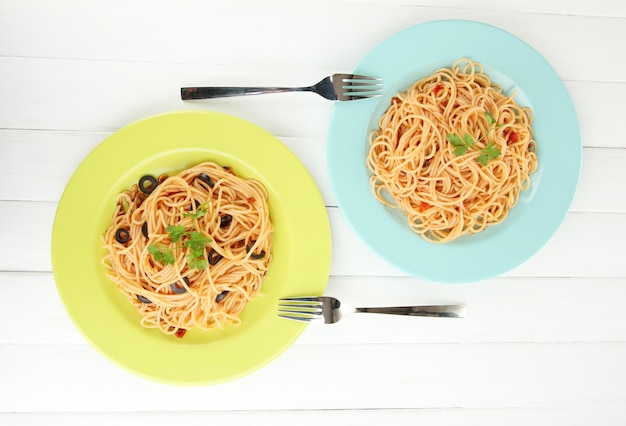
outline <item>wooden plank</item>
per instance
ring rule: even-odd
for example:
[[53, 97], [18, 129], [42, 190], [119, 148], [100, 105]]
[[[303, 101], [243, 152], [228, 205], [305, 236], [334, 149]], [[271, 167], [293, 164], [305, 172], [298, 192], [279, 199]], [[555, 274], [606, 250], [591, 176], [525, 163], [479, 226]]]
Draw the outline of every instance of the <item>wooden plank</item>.
[[65, 310], [56, 289], [54, 279], [51, 273], [14, 273], [0, 272], [0, 291], [5, 295], [3, 307], [0, 311], [0, 319], [11, 325], [0, 329], [0, 344], [52, 344], [56, 343], [67, 344], [86, 344], [85, 340], [74, 325]]
[[583, 147], [607, 147], [624, 148], [626, 142], [613, 140], [620, 139], [615, 137], [616, 124], [620, 122], [619, 117], [626, 115], [626, 105], [615, 101], [616, 97], [626, 96], [626, 85], [619, 83], [605, 83], [582, 81], [564, 81], [577, 113]]
[[[543, 14], [559, 14], [593, 16], [626, 17], [626, 8], [623, 3], [610, 0], [603, 0], [591, 3], [585, 0], [573, 0], [565, 2], [559, 1], [547, 2], [544, 0], [527, 0], [522, 3], [511, 1], [507, 1], [493, 2], [489, 0], [473, 0], [471, 3], [464, 0], [447, 0], [445, 3], [446, 7], [458, 9], [468, 9], [502, 11], [511, 12], [529, 12]], [[442, 5], [442, 2], [438, 0], [404, 0], [401, 4], [417, 7], [437, 7]], [[389, 5], [389, 0], [368, 0], [367, 3], [383, 4]], [[357, 4], [363, 3], [363, 0], [339, 0], [342, 2]], [[337, 0], [320, 0], [325, 3], [337, 3]]]
[[[182, 102], [180, 98], [180, 87], [192, 84], [232, 85], [235, 81], [238, 85], [253, 84], [296, 84], [293, 70], [278, 66], [265, 67], [223, 66], [197, 66], [186, 64], [163, 64], [124, 62], [38, 59], [26, 58], [0, 58], [0, 66], [3, 70], [3, 78], [0, 82], [0, 96], [13, 102], [0, 104], [0, 128], [62, 130], [113, 131], [146, 117], [171, 111], [192, 110], [208, 110], [234, 115], [251, 122], [279, 136], [325, 136], [332, 105], [329, 101], [310, 93], [291, 93], [249, 97]], [[298, 71], [298, 80], [315, 82], [328, 72], [315, 67]], [[37, 69], [46, 68], [46, 79], [41, 79]], [[21, 89], [28, 86], [28, 91]]]
[[[441, 19], [469, 19], [503, 27], [532, 45], [541, 47], [541, 51], [565, 78], [577, 80], [601, 79], [607, 81], [624, 81], [618, 56], [626, 29], [624, 18], [603, 19], [599, 17], [520, 12], [510, 14], [510, 7], [499, 10], [491, 4], [476, 8], [424, 7], [363, 3], [356, 7], [349, 2], [333, 4], [333, 16], [345, 17], [350, 23], [350, 40], [359, 40], [358, 46], [342, 49], [328, 49], [345, 38], [346, 25], [334, 25], [329, 18], [327, 3], [275, 2], [263, 3], [232, 1], [220, 7], [221, 16], [237, 16], [236, 26], [231, 20], [213, 18], [214, 8], [211, 3], [193, 1], [184, 8], [177, 4], [115, 1], [102, 5], [86, 4], [73, 0], [60, 3], [45, 4], [35, 1], [15, 2], [4, 6], [0, 26], [3, 30], [0, 47], [3, 56], [94, 59], [99, 60], [211, 64], [283, 65], [288, 66], [351, 69], [369, 49], [399, 30], [426, 21]], [[240, 28], [258, 28], [257, 16], [264, 16], [263, 31], [256, 31], [254, 38]], [[190, 14], [206, 17], [208, 25], [194, 25]], [[185, 34], [185, 42], [181, 43], [175, 34]], [[60, 15], [59, 10], [73, 11]]]
[[412, 318], [397, 316], [367, 315], [352, 315], [331, 327], [308, 327], [298, 343], [305, 344], [392, 343], [401, 344], [405, 343], [554, 342], [598, 341], [626, 341], [626, 324], [622, 319], [622, 302], [626, 294], [626, 279], [570, 278], [560, 279], [499, 278], [478, 284], [460, 285], [446, 285], [427, 283], [409, 277], [354, 277], [332, 276], [324, 294], [334, 296], [349, 306], [388, 306], [430, 304], [451, 304], [462, 303], [468, 305], [468, 316], [464, 319]]
[[[0, 200], [23, 201], [58, 201], [71, 175], [81, 162], [97, 144], [104, 140], [111, 133], [105, 132], [91, 132], [8, 130], [0, 130], [0, 169], [6, 173], [0, 185]], [[626, 212], [626, 196], [614, 196], [621, 193], [626, 194], [623, 190], [622, 182], [626, 181], [626, 168], [622, 167], [626, 160], [626, 149], [610, 149], [584, 148], [583, 153], [583, 164], [579, 187], [572, 206], [572, 211], [587, 212], [605, 212], [622, 213]], [[296, 154], [311, 174], [318, 186], [327, 206], [337, 206], [327, 173], [325, 159], [326, 151], [325, 140], [318, 138], [280, 137], [281, 141]], [[54, 155], [55, 161], [49, 161]]]
[[170, 411], [174, 412], [226, 410], [272, 410], [474, 408], [572, 407], [626, 406], [626, 370], [622, 368], [626, 350], [626, 342], [580, 343], [558, 343], [351, 345], [296, 345], [264, 368], [237, 381], [209, 387], [179, 387], [157, 384], [135, 376], [115, 366], [86, 345], [3, 345], [0, 355], [0, 372], [4, 389], [11, 389], [0, 400], [0, 412], [72, 412], [78, 407], [84, 412]]
[[0, 202], [0, 222], [8, 225], [2, 237], [2, 245], [0, 245], [0, 257], [4, 257], [0, 262], [0, 271], [51, 271], [50, 248], [54, 217], [56, 210], [56, 203], [28, 202]]
[[90, 413], [78, 412], [56, 413], [0, 413], [0, 422], [7, 426], [21, 425], [70, 426], [97, 426], [149, 424], [155, 426], [169, 426], [177, 422], [192, 424], [218, 423], [223, 425], [260, 424], [264, 425], [275, 424], [283, 425], [294, 424], [301, 426], [318, 426], [322, 424], [357, 424], [363, 426], [377, 426], [383, 424], [435, 424], [439, 426], [469, 426], [502, 425], [513, 426], [550, 425], [587, 426], [591, 424], [604, 424], [611, 425], [620, 424], [626, 414], [626, 408], [619, 406], [586, 406], [582, 407], [540, 407], [477, 409], [451, 408], [415, 409], [319, 410], [233, 411], [208, 411], [178, 412], [174, 413], [161, 411], [155, 412], [138, 411], [122, 413]]
[[[385, 306], [465, 303], [469, 309], [468, 318], [462, 319], [416, 318], [399, 316], [353, 315], [332, 326], [309, 326], [297, 344], [311, 345], [358, 344], [474, 343], [487, 342], [579, 342], [626, 341], [626, 324], [623, 320], [622, 304], [626, 297], [626, 280], [622, 278], [603, 279], [597, 278], [542, 279], [502, 278], [475, 285], [445, 285], [426, 283], [407, 277], [360, 277], [330, 276], [325, 294], [337, 297], [345, 304], [355, 306]], [[50, 273], [6, 273], [0, 273], [0, 291], [6, 303], [0, 313], [0, 322], [12, 326], [0, 328], [0, 344], [87, 344], [64, 310], [57, 293], [53, 277]]]
[[[58, 202], [64, 189], [73, 173], [88, 154], [111, 134], [110, 132], [61, 131], [41, 130], [6, 130], [0, 130], [0, 168], [3, 172], [3, 178], [0, 182], [0, 200], [27, 201], [49, 201]], [[280, 137], [280, 139], [302, 162], [318, 185], [322, 194], [328, 205], [336, 205], [327, 176], [325, 156], [326, 151], [325, 140], [320, 138]]]
[[[543, 248], [530, 259], [504, 276], [511, 277], [624, 277], [626, 272], [623, 260], [626, 254], [622, 241], [626, 231], [626, 215], [621, 214], [585, 213], [572, 212], [567, 214], [561, 226]], [[385, 262], [378, 258], [369, 248], [365, 246], [348, 225], [338, 209], [328, 209], [331, 224], [333, 247], [333, 263], [331, 269], [332, 275], [381, 276], [404, 275]]]
[[[221, 112], [237, 116], [252, 122], [280, 137], [296, 137], [325, 139], [333, 104], [317, 95], [305, 93], [284, 94], [182, 102], [179, 95], [180, 87], [187, 84], [214, 84], [298, 85], [305, 81], [315, 81], [334, 70], [316, 67], [298, 68], [295, 77], [293, 68], [276, 66], [259, 67], [150, 63], [9, 58], [0, 58], [0, 65], [4, 78], [0, 80], [0, 96], [13, 102], [0, 104], [0, 128], [9, 129], [78, 130], [105, 132], [112, 132], [137, 120], [162, 112], [200, 109]], [[588, 147], [626, 147], [626, 140], [618, 137], [620, 120], [626, 113], [626, 106], [613, 100], [626, 97], [626, 83], [577, 81], [565, 80], [579, 117], [583, 144]], [[39, 69], [46, 69], [46, 80], [39, 78]]]
[[[626, 411], [626, 327], [620, 313], [626, 290], [626, 251], [622, 242], [626, 234], [626, 197], [623, 188], [626, 147], [620, 125], [626, 115], [626, 77], [622, 42], [626, 37], [626, 2], [594, 0], [504, 2], [451, 0], [319, 0], [234, 0], [220, 4], [198, 0], [162, 2], [112, 0], [103, 4], [66, 0], [53, 3], [27, 0], [0, 5], [0, 222], [4, 224], [0, 239], [0, 323], [0, 424], [168, 424], [178, 421], [201, 424], [298, 423], [488, 425], [556, 424], [561, 425], [622, 424]], [[72, 171], [103, 137], [131, 122], [156, 113], [195, 109], [215, 110], [240, 116], [274, 133], [301, 158], [322, 190], [333, 229], [333, 263], [327, 291], [354, 305], [466, 301], [470, 306], [470, 318], [446, 322], [433, 319], [350, 317], [332, 327], [309, 327], [292, 348], [265, 368], [238, 381], [210, 387], [180, 388], [145, 381], [113, 365], [85, 342], [64, 312], [50, 272], [50, 232], [57, 201]], [[561, 229], [535, 257], [502, 277], [466, 286], [438, 285], [407, 277], [372, 254], [351, 231], [338, 209], [327, 178], [324, 147], [332, 103], [307, 93], [184, 103], [178, 99], [178, 87], [189, 84], [302, 85], [336, 71], [350, 70], [376, 43], [406, 27], [432, 19], [471, 19], [505, 28], [537, 48], [563, 78], [578, 113], [585, 152], [579, 190]]]
[[626, 149], [612, 149], [584, 148], [581, 171], [578, 187], [569, 211], [582, 212], [595, 212], [622, 213], [626, 212], [626, 191], [622, 183], [626, 181], [626, 175], [622, 178], [626, 171], [624, 165], [626, 161]]
[[[511, 277], [529, 277], [533, 276], [556, 277], [626, 277], [625, 250], [622, 240], [626, 232], [626, 214], [596, 213], [583, 213], [571, 212], [566, 216], [562, 225], [551, 239], [535, 256], [505, 275]], [[51, 271], [50, 250], [51, 233], [57, 203], [47, 202], [24, 202], [0, 201], [0, 223], [10, 223], [2, 235], [3, 243], [0, 247], [0, 271]], [[331, 266], [331, 275], [380, 276], [400, 276], [405, 275], [379, 258], [359, 240], [337, 208], [328, 208], [333, 244], [333, 262]]]

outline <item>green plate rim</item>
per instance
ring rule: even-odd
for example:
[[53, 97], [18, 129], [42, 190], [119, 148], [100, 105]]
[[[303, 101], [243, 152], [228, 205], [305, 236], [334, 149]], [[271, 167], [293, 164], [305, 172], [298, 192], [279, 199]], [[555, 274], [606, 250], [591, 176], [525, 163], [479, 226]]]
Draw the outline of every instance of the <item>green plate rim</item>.
[[[287, 349], [305, 329], [306, 324], [277, 318], [277, 298], [311, 294], [323, 295], [329, 275], [331, 256], [330, 228], [325, 203], [312, 177], [296, 155], [274, 136], [260, 127], [232, 115], [207, 111], [180, 111], [155, 115], [130, 124], [111, 134], [86, 157], [71, 177], [60, 199], [54, 219], [51, 244], [52, 267], [58, 293], [69, 316], [87, 341], [112, 362], [144, 378], [175, 385], [211, 385], [235, 379], [251, 373], [272, 361]], [[139, 325], [139, 316], [106, 276], [101, 260], [104, 253], [101, 237], [111, 218], [116, 194], [133, 183], [143, 174], [173, 173], [204, 161], [227, 162], [239, 176], [261, 180], [268, 189], [270, 213], [275, 228], [272, 265], [261, 289], [264, 296], [251, 301], [242, 314], [242, 325], [212, 332], [190, 331], [182, 340]]]

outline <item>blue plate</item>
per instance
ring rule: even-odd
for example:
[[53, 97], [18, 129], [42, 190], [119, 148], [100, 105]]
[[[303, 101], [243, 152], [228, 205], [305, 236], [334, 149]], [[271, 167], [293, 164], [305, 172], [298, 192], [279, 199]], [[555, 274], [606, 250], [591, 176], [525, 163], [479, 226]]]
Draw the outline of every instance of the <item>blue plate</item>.
[[[330, 179], [339, 207], [354, 230], [373, 251], [400, 270], [415, 277], [435, 282], [454, 283], [480, 281], [505, 273], [529, 259], [548, 241], [560, 225], [568, 210], [576, 190], [580, 173], [582, 149], [579, 128], [574, 107], [562, 81], [545, 59], [529, 45], [503, 30], [482, 23], [459, 20], [447, 20], [424, 23], [399, 32], [372, 49], [355, 68], [354, 73], [383, 77], [385, 86], [384, 96], [364, 100], [335, 103], [329, 127], [327, 157]], [[377, 128], [377, 121], [397, 92], [405, 91], [417, 80], [442, 67], [449, 67], [457, 58], [467, 57], [482, 64], [486, 73], [520, 104], [532, 108], [534, 115], [533, 130], [537, 143], [538, 169], [531, 177], [531, 189], [522, 192], [519, 202], [504, 222], [477, 234], [465, 236], [446, 244], [431, 244], [410, 230], [404, 216], [396, 210], [385, 207], [375, 199], [371, 190], [366, 162], [371, 131]]]

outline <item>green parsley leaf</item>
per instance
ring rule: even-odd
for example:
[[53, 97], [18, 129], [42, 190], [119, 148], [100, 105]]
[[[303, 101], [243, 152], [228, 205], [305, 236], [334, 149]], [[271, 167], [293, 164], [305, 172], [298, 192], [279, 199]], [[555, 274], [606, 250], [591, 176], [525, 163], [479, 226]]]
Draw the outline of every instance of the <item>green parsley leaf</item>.
[[496, 122], [496, 121], [492, 115], [487, 111], [484, 112], [484, 113], [487, 120], [490, 125], [494, 125]]
[[187, 255], [187, 263], [191, 269], [195, 269], [204, 270], [210, 265], [204, 255], [204, 249], [209, 242], [213, 241], [208, 237], [204, 236], [203, 232], [193, 231], [188, 234], [189, 239], [183, 244], [190, 251]]
[[211, 201], [207, 201], [199, 206], [198, 207], [195, 212], [191, 213], [183, 213], [183, 216], [195, 219], [198, 219], [204, 216], [208, 213], [208, 207]]
[[178, 242], [185, 232], [185, 227], [181, 225], [173, 225], [166, 227], [166, 231], [167, 231], [171, 239], [174, 243]]
[[207, 213], [207, 211], [205, 210], [199, 209], [192, 213], [183, 213], [183, 217], [197, 219], [206, 215]]
[[163, 252], [163, 257], [162, 262], [165, 264], [174, 264], [175, 262], [175, 258], [171, 250], [167, 250]]
[[152, 255], [155, 261], [159, 261], [166, 265], [175, 263], [175, 259], [170, 248], [165, 248], [159, 247], [153, 244], [147, 246], [148, 252]]
[[466, 132], [463, 138], [464, 144], [467, 148], [468, 148], [472, 146], [475, 142], [471, 135], [467, 133]]
[[476, 159], [477, 162], [484, 166], [487, 166], [488, 162], [487, 156], [481, 153]]
[[455, 149], [452, 153], [457, 156], [464, 155], [467, 151], [467, 149], [474, 145], [475, 141], [469, 133], [465, 133], [462, 140], [458, 135], [454, 134], [447, 134], [446, 138]]
[[456, 134], [447, 134], [446, 138], [450, 143], [451, 145], [456, 147], [459, 146], [463, 146], [464, 144], [461, 138]]
[[192, 231], [187, 234], [188, 240], [184, 242], [184, 246], [189, 250], [187, 257], [189, 267], [192, 269], [205, 270], [208, 266], [208, 262], [205, 257], [205, 246], [212, 241], [212, 239], [197, 231]]
[[457, 146], [453, 152], [454, 155], [459, 156], [463, 155], [467, 152], [467, 148], [463, 146]]
[[156, 245], [152, 244], [151, 244], [147, 246], [147, 248], [148, 252], [154, 256], [159, 256], [161, 255], [161, 251], [160, 250]]
[[[209, 237], [205, 236], [203, 233], [193, 229], [197, 229], [197, 221], [191, 231], [182, 225], [171, 225], [165, 228], [173, 243], [184, 241], [181, 245], [174, 247], [176, 249], [187, 248], [187, 254], [188, 266], [192, 269], [202, 270], [208, 268], [208, 262], [205, 255], [205, 246], [213, 240]], [[153, 244], [149, 244], [146, 248], [156, 261], [166, 264], [174, 264], [176, 259], [173, 253], [173, 248], [160, 246]], [[207, 214], [207, 208], [210, 202], [201, 205], [192, 213], [184, 213], [184, 217], [189, 217], [196, 219]]]
[[188, 265], [190, 269], [205, 270], [208, 266], [208, 261], [201, 257], [199, 258], [188, 256]]
[[503, 124], [496, 125], [497, 121], [488, 111], [485, 111], [485, 116], [491, 128], [492, 127], [493, 127], [497, 129], [502, 127], [505, 125]]
[[188, 234], [189, 239], [184, 242], [184, 247], [189, 249], [193, 252], [203, 251], [206, 244], [212, 241], [211, 239], [205, 236], [201, 232], [193, 231]]
[[480, 151], [480, 155], [476, 159], [476, 161], [484, 166], [488, 165], [488, 162], [498, 157], [502, 153], [499, 149], [494, 147], [494, 143], [492, 141]]

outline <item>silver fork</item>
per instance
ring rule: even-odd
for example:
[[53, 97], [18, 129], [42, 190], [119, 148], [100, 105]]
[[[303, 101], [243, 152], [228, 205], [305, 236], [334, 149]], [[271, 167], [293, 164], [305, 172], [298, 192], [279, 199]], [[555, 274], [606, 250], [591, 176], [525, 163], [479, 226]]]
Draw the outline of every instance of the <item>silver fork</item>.
[[280, 317], [298, 321], [323, 323], [328, 324], [336, 323], [343, 317], [353, 313], [369, 313], [388, 314], [431, 317], [464, 318], [467, 312], [467, 305], [441, 305], [419, 306], [381, 307], [359, 308], [355, 308], [344, 305], [337, 299], [333, 297], [314, 297], [296, 297], [280, 299], [278, 309]]
[[269, 93], [296, 92], [313, 92], [330, 100], [334, 100], [345, 101], [378, 96], [382, 95], [383, 83], [381, 78], [352, 74], [334, 74], [323, 79], [316, 84], [311, 86], [299, 87], [187, 87], [181, 88], [181, 99], [185, 100], [192, 99], [201, 99], [250, 95]]

